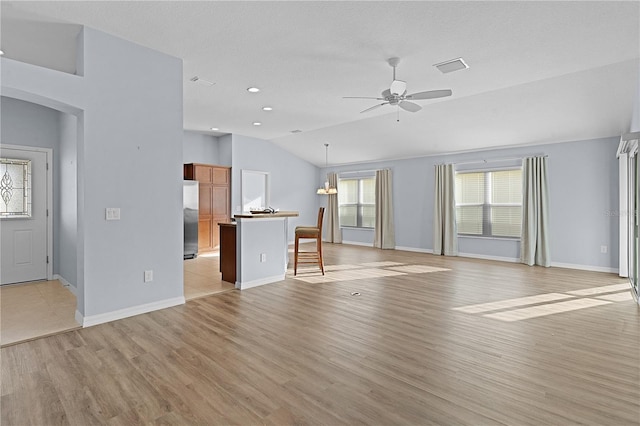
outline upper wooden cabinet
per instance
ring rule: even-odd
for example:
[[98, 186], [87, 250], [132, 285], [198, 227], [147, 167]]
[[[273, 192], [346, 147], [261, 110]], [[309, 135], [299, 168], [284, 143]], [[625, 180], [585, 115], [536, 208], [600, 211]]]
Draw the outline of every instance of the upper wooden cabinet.
[[184, 179], [189, 180], [197, 180], [199, 184], [199, 235], [198, 242], [199, 250], [204, 252], [219, 249], [219, 235], [218, 222], [230, 222], [230, 168], [228, 167], [194, 163], [184, 164]]

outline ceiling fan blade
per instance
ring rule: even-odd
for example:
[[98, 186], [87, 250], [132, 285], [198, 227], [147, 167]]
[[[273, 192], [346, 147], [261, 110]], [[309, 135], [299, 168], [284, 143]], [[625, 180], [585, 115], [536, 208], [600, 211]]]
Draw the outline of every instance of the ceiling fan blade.
[[452, 95], [452, 91], [448, 89], [444, 90], [437, 90], [420, 92], [412, 94], [406, 96], [405, 99], [412, 100], [428, 99], [432, 99], [450, 96]]
[[390, 93], [396, 95], [402, 95], [406, 92], [406, 88], [407, 84], [405, 81], [399, 80], [394, 80], [391, 85], [390, 88]]
[[360, 97], [344, 96], [343, 99], [368, 99], [381, 100], [385, 100], [384, 98], [374, 97]]
[[382, 103], [369, 108], [362, 111], [360, 112], [363, 113], [368, 112], [372, 110], [376, 109], [384, 105], [390, 104], [388, 102], [384, 102]]
[[411, 112], [416, 112], [422, 109], [423, 108], [419, 105], [415, 103], [406, 101], [401, 101], [398, 105], [405, 110]]

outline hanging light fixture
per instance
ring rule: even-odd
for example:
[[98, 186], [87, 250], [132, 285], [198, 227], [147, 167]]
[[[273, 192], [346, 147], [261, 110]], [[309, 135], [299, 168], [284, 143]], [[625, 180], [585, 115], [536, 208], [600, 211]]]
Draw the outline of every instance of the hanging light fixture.
[[[327, 174], [327, 179], [324, 183], [324, 184], [325, 185], [317, 190], [317, 194], [327, 195], [336, 194], [337, 194], [337, 189], [334, 187], [330, 187], [330, 185], [328, 180], [328, 176]], [[325, 168], [329, 167], [328, 166], [328, 149], [329, 145], [330, 144], [326, 143], [324, 144], [325, 148]]]

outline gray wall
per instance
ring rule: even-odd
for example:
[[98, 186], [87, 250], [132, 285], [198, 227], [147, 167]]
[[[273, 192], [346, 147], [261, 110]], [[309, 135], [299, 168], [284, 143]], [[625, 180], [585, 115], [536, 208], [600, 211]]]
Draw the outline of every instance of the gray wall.
[[[610, 138], [524, 147], [490, 150], [459, 154], [436, 156], [394, 161], [354, 165], [327, 169], [331, 171], [339, 171], [390, 168], [393, 172], [394, 208], [397, 247], [432, 251], [433, 227], [433, 202], [434, 192], [433, 181], [434, 165], [439, 164], [544, 154], [548, 155], [550, 196], [551, 257], [555, 264], [574, 265], [610, 269], [618, 268], [618, 222], [616, 217], [607, 213], [618, 209], [618, 164], [615, 157], [619, 136]], [[460, 253], [483, 257], [511, 260], [519, 258], [519, 243], [515, 241], [494, 239], [462, 238], [458, 239]], [[373, 231], [343, 229], [343, 240], [369, 244], [373, 239]], [[602, 254], [599, 250], [602, 245], [608, 246], [608, 254]]]
[[60, 112], [59, 159], [57, 166], [60, 176], [60, 184], [58, 188], [54, 188], [54, 193], [58, 193], [60, 210], [55, 221], [57, 228], [60, 232], [57, 249], [57, 262], [59, 266], [58, 274], [65, 280], [77, 289], [77, 270], [78, 266], [77, 249], [77, 167], [78, 119], [73, 115]]
[[218, 138], [218, 151], [219, 155], [218, 159], [220, 165], [232, 167], [232, 136], [230, 133], [229, 135], [225, 135]]
[[[79, 75], [71, 75], [2, 58], [2, 90], [5, 95], [52, 107], [78, 116], [77, 151], [77, 199], [78, 209], [77, 260], [78, 312], [86, 317], [96, 317], [123, 309], [174, 304], [183, 299], [182, 144], [175, 142], [182, 140], [182, 60], [85, 27], [78, 38]], [[105, 221], [105, 210], [108, 206], [121, 208], [121, 221]], [[154, 280], [150, 283], [143, 283], [144, 270], [154, 270]]]
[[218, 139], [211, 135], [188, 131], [184, 131], [183, 138], [183, 163], [198, 163], [220, 165], [219, 161], [218, 144]]
[[[234, 134], [232, 138], [232, 215], [241, 205], [241, 170], [265, 171], [270, 173], [270, 205], [281, 210], [290, 210], [299, 211], [300, 217], [289, 219], [289, 239], [293, 239], [293, 228], [299, 224], [310, 225], [317, 223], [317, 213], [321, 197], [315, 193], [319, 183], [319, 169], [315, 166], [284, 150], [268, 141]], [[221, 138], [221, 153], [224, 145], [228, 143], [228, 139]]]

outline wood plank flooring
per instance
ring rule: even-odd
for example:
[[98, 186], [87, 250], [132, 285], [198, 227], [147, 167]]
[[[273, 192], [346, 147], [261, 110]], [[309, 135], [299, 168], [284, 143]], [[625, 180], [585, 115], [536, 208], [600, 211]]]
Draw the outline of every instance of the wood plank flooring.
[[204, 253], [193, 259], [184, 260], [184, 295], [186, 300], [189, 300], [223, 292], [232, 290], [235, 288], [234, 284], [222, 281], [219, 265], [219, 253], [215, 252]]
[[[279, 283], [192, 300], [184, 305], [1, 349], [1, 425], [100, 424], [195, 424], [284, 425], [288, 424], [535, 425], [640, 425], [640, 314], [637, 304], [625, 295], [625, 281], [615, 275], [411, 253], [325, 244], [326, 279], [307, 280], [318, 272], [310, 270]], [[378, 273], [389, 268], [395, 268], [396, 274]], [[510, 313], [503, 318], [490, 316], [497, 313]]]
[[[77, 302], [75, 296], [57, 280], [0, 286], [0, 346], [2, 347], [76, 329], [81, 327], [75, 320], [75, 314]], [[217, 253], [206, 253], [196, 259], [184, 260], [184, 293], [186, 301], [197, 298], [234, 290], [233, 284], [222, 281]]]

